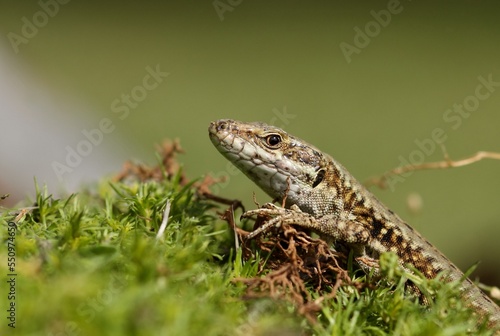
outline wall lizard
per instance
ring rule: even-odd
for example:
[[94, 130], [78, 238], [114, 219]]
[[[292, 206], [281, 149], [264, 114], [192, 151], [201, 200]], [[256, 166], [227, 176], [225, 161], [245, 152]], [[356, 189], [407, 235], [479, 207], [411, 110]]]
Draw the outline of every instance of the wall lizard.
[[[259, 209], [247, 211], [243, 217], [265, 215], [273, 218], [250, 234], [251, 239], [274, 225], [292, 224], [313, 230], [327, 241], [339, 241], [351, 248], [361, 269], [367, 272], [377, 267], [378, 258], [381, 253], [389, 251], [395, 252], [399, 258], [401, 265], [411, 264], [428, 278], [433, 278], [442, 272], [450, 282], [464, 278], [463, 273], [436, 248], [397, 215], [384, 205], [340, 164], [330, 156], [304, 141], [293, 136], [278, 128], [261, 123], [246, 123], [225, 118], [211, 123], [209, 127], [209, 136], [218, 151], [276, 201], [285, 201], [285, 209], [269, 202]], [[466, 277], [461, 284], [462, 298], [477, 314], [480, 322], [487, 317], [489, 327], [500, 333], [500, 308]]]

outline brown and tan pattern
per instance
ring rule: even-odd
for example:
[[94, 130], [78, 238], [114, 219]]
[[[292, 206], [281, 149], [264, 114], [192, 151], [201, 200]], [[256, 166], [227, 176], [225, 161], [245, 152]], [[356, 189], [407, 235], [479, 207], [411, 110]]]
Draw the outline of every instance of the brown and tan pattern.
[[[439, 251], [403, 220], [384, 205], [349, 173], [345, 168], [331, 157], [313, 146], [293, 136], [278, 128], [261, 123], [245, 123], [227, 119], [211, 122], [209, 129], [209, 135], [214, 145], [222, 154], [276, 201], [284, 203], [285, 208], [269, 203], [259, 209], [248, 211], [243, 216], [262, 216], [272, 218], [248, 236], [250, 239], [275, 226], [286, 224], [292, 224], [313, 230], [327, 241], [345, 246], [354, 251], [359, 265], [364, 271], [371, 272], [376, 265], [381, 253], [391, 251], [397, 254], [403, 267], [410, 264], [428, 278], [433, 278], [442, 273], [448, 281], [459, 280], [464, 277], [463, 273]], [[500, 308], [467, 278], [462, 283], [463, 298], [478, 315], [478, 322], [488, 319], [488, 325], [493, 329], [500, 329]]]

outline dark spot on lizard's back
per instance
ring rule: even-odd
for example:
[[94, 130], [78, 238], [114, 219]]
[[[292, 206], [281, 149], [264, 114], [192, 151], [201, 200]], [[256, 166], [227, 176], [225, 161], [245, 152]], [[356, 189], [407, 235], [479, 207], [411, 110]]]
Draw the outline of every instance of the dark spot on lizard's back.
[[438, 274], [438, 273], [442, 271], [442, 268], [438, 266], [433, 266], [436, 265], [437, 260], [433, 257], [431, 256], [427, 256], [425, 259], [428, 265], [431, 265], [433, 270], [434, 276]]
[[430, 279], [436, 277], [436, 275], [443, 269], [439, 268], [435, 268], [431, 262], [435, 261], [435, 259], [431, 258], [423, 258], [414, 262], [414, 266], [421, 272], [423, 273], [426, 278]]
[[395, 230], [397, 231], [393, 234], [396, 236], [391, 237], [391, 240], [393, 244], [402, 248], [405, 241], [400, 231], [399, 230]]
[[386, 226], [386, 232], [379, 237], [379, 240], [385, 244], [382, 245], [389, 246], [398, 246], [400, 250], [400, 248], [402, 241], [402, 236], [400, 230], [397, 229], [399, 228], [391, 227], [387, 228]]
[[344, 209], [349, 211], [350, 210], [356, 208], [366, 209], [365, 207], [361, 206], [362, 207], [357, 207], [357, 205], [356, 195], [355, 191], [350, 188], [347, 191], [346, 189], [343, 196], [344, 204]]
[[354, 194], [354, 200], [356, 201], [350, 209], [345, 210], [349, 210], [353, 213], [352, 214], [358, 217], [375, 218], [375, 213], [373, 208], [371, 207], [367, 207], [366, 204], [365, 200], [363, 197], [356, 199], [356, 192], [352, 190], [354, 189], [348, 189], [355, 193]]
[[435, 268], [434, 265], [437, 260], [432, 257], [428, 256], [424, 256], [424, 249], [422, 246], [418, 246], [418, 247], [402, 249], [398, 250], [398, 255], [403, 263], [407, 263], [411, 264], [424, 275], [428, 279], [434, 278], [441, 269], [442, 268]]
[[335, 188], [343, 197], [343, 193], [346, 192], [346, 191], [343, 184], [343, 180], [339, 171], [338, 171], [330, 162], [326, 168], [327, 172], [326, 182], [327, 180], [328, 186]]
[[382, 221], [376, 220], [374, 219], [372, 223], [372, 227], [371, 232], [372, 236], [377, 237], [379, 237], [383, 228], [384, 228], [384, 223], [380, 222]]

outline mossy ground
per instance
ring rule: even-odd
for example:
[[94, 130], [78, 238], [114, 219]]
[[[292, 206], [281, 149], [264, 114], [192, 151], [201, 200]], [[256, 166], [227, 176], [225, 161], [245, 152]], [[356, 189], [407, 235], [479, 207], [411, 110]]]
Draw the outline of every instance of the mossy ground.
[[[319, 307], [313, 323], [284, 294], [281, 299], [247, 299], [245, 285], [234, 279], [261, 276], [263, 259], [257, 251], [252, 260], [245, 260], [241, 251], [234, 248], [234, 234], [215, 211], [223, 211], [225, 207], [201, 196], [194, 183], [187, 183], [179, 169], [174, 175], [160, 165], [161, 177], [143, 181], [132, 176], [119, 180], [105, 177], [96, 185], [59, 199], [51, 196], [47, 187], [36, 187], [36, 198], [15, 209], [2, 209], [0, 216], [2, 244], [0, 270], [4, 277], [1, 296], [2, 318], [0, 335], [270, 335], [464, 335], [475, 326], [469, 312], [457, 299], [459, 290], [452, 284], [422, 280], [420, 286], [436, 296], [435, 303], [428, 307], [421, 306], [404, 288], [405, 274], [399, 274], [389, 256], [387, 264], [391, 287], [386, 281], [378, 282], [349, 269], [349, 276], [355, 281], [373, 283], [360, 290], [348, 285], [340, 287], [334, 296], [315, 292], [311, 286], [306, 288]], [[15, 274], [15, 300], [9, 300], [5, 277], [11, 273]], [[157, 238], [167, 202], [171, 205], [165, 233]], [[10, 328], [7, 309], [10, 302], [15, 302], [15, 328]], [[13, 270], [8, 269], [9, 242], [15, 244], [15, 264]], [[15, 236], [9, 236], [9, 223], [16, 223]], [[475, 331], [474, 335], [489, 333]]]

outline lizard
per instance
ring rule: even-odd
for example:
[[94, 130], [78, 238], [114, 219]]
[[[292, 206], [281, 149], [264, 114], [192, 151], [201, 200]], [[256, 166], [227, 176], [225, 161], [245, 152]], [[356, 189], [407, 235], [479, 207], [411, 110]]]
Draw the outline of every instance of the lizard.
[[378, 259], [382, 253], [392, 251], [398, 256], [400, 265], [404, 268], [409, 264], [422, 273], [426, 278], [431, 279], [443, 273], [446, 281], [461, 281], [460, 285], [461, 295], [464, 301], [478, 316], [478, 323], [486, 322], [488, 327], [500, 334], [500, 308], [435, 247], [413, 228], [381, 202], [364, 186], [353, 177], [339, 162], [317, 148], [279, 128], [258, 122], [247, 123], [229, 119], [220, 119], [209, 124], [209, 136], [216, 149], [227, 159], [277, 202], [282, 201], [283, 207], [268, 202], [260, 208], [245, 212], [241, 217], [249, 217], [263, 215], [271, 219], [249, 234], [247, 239], [251, 239], [272, 227], [287, 224], [293, 224], [313, 231], [328, 242], [340, 241], [351, 249], [360, 268], [367, 273], [376, 269]]

